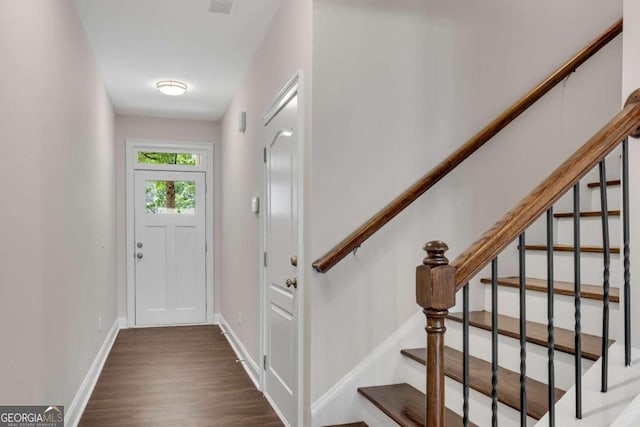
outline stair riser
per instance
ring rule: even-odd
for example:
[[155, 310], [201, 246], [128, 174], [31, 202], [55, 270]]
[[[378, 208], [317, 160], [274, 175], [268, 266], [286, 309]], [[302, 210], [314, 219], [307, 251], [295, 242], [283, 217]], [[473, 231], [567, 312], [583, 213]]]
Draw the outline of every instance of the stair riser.
[[[602, 217], [582, 217], [580, 221], [580, 235], [581, 245], [602, 246], [603, 242], [602, 233]], [[556, 244], [574, 245], [573, 222], [573, 218], [560, 218], [556, 220], [557, 227], [556, 230]], [[621, 226], [620, 217], [616, 216], [611, 216], [608, 221], [609, 223], [609, 238], [611, 246], [619, 247], [621, 239]]]
[[[582, 332], [598, 336], [602, 336], [602, 317], [603, 305], [602, 301], [583, 299], [581, 301], [581, 316]], [[574, 330], [574, 300], [573, 296], [555, 295], [554, 302], [554, 325], [561, 328]], [[547, 294], [542, 292], [527, 291], [527, 320], [543, 324], [547, 324]], [[514, 288], [499, 287], [498, 297], [499, 313], [509, 316], [519, 318], [519, 290]], [[617, 325], [620, 319], [620, 309], [619, 304], [610, 303], [610, 317], [611, 325]], [[490, 286], [485, 285], [486, 289], [485, 305], [490, 312], [491, 298]], [[613, 335], [619, 328], [611, 327], [611, 339], [620, 339]]]
[[[620, 209], [621, 205], [622, 186], [607, 186], [607, 205], [609, 210], [616, 209]], [[594, 188], [587, 190], [591, 192], [591, 209], [595, 211], [600, 209], [600, 188]]]
[[398, 425], [378, 408], [368, 400], [360, 395], [360, 398], [363, 403], [363, 420], [366, 424], [370, 426], [381, 427], [397, 427]]
[[[491, 398], [470, 388], [469, 397], [469, 411], [470, 419], [479, 426], [492, 426]], [[463, 401], [462, 384], [455, 381], [449, 378], [445, 378], [446, 388], [446, 398], [447, 406], [453, 410], [462, 414]], [[498, 405], [498, 419], [500, 427], [520, 427], [520, 412], [510, 407], [499, 402]], [[527, 427], [534, 426], [537, 421], [531, 417], [527, 417]]]
[[[595, 285], [602, 284], [603, 280], [603, 272], [604, 266], [602, 253], [587, 253], [583, 252], [581, 255], [581, 278], [583, 283]], [[574, 261], [573, 252], [554, 252], [554, 280], [573, 282], [574, 278]], [[526, 273], [528, 277], [545, 278], [547, 274], [547, 257], [545, 251], [527, 251], [526, 264]], [[611, 254], [610, 277], [610, 286], [621, 287], [624, 280], [621, 258], [619, 254]]]
[[[547, 347], [527, 342], [527, 376], [547, 384]], [[574, 355], [555, 351], [555, 387], [565, 390], [575, 383], [574, 372]], [[515, 372], [520, 372], [520, 349], [518, 340], [505, 336], [499, 335], [499, 365]], [[471, 355], [491, 362], [491, 332], [475, 328], [470, 326], [470, 341]], [[447, 321], [446, 345], [461, 351], [462, 347], [462, 323]], [[590, 360], [582, 359], [582, 366], [583, 374], [594, 363]]]

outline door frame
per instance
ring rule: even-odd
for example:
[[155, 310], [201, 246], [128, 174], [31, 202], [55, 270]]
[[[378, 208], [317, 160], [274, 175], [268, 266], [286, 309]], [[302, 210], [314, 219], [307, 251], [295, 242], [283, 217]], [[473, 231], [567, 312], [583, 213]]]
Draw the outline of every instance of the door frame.
[[[307, 271], [305, 251], [305, 217], [304, 212], [305, 130], [304, 88], [302, 71], [297, 71], [278, 93], [271, 104], [260, 118], [260, 157], [264, 156], [264, 152], [269, 142], [264, 128], [292, 97], [297, 94], [298, 98], [296, 126], [298, 130], [297, 146], [298, 176], [298, 192], [297, 196], [298, 204], [298, 257], [297, 276], [298, 286], [296, 292], [297, 302], [296, 306], [295, 341], [297, 368], [296, 412], [299, 424], [305, 420], [305, 384], [306, 370], [305, 361], [306, 337], [305, 333], [306, 299], [305, 279]], [[264, 263], [264, 254], [267, 249], [267, 220], [266, 209], [262, 209], [261, 213], [260, 228], [260, 250], [258, 257], [260, 276], [260, 338], [261, 362], [266, 355], [268, 346], [267, 339], [267, 282], [266, 267]], [[265, 375], [264, 363], [260, 363], [260, 388], [273, 408], [278, 412], [265, 387]], [[267, 186], [267, 163], [262, 162], [262, 193], [266, 208]], [[283, 423], [287, 424], [282, 414], [278, 413]]]
[[[125, 199], [126, 213], [126, 296], [127, 315], [126, 322], [129, 328], [137, 327], [135, 319], [135, 265], [134, 261], [135, 243], [135, 205], [131, 200], [134, 196], [134, 170], [145, 170], [195, 172], [205, 172], [205, 240], [207, 249], [205, 259], [205, 324], [215, 324], [214, 279], [214, 220], [213, 216], [214, 186], [214, 144], [210, 142], [193, 142], [147, 139], [127, 138], [125, 143], [126, 183]], [[165, 152], [190, 152], [201, 155], [203, 160], [201, 165], [193, 166], [142, 164], [137, 163], [137, 151], [142, 149], [146, 151]]]

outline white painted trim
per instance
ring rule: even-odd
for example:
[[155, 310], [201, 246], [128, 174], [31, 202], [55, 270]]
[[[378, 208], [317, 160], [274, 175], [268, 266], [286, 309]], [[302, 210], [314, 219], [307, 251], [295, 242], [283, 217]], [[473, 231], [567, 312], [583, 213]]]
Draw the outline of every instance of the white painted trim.
[[629, 405], [614, 421], [611, 427], [631, 427], [637, 424], [640, 419], [640, 394], [634, 398], [634, 399]]
[[298, 293], [298, 315], [299, 321], [297, 326], [298, 394], [297, 398], [298, 420], [299, 425], [304, 424], [308, 410], [305, 404], [306, 389], [305, 376], [305, 370], [311, 368], [304, 363], [309, 359], [305, 358], [306, 348], [310, 347], [309, 336], [305, 333], [306, 317], [306, 312], [305, 308], [307, 297], [305, 282], [311, 262], [307, 262], [305, 247], [306, 243], [305, 236], [305, 162], [306, 130], [305, 83], [301, 69], [291, 80], [297, 80], [298, 104], [298, 127], [299, 131], [298, 148], [298, 262], [298, 283], [300, 283]]
[[152, 164], [138, 163], [136, 155], [131, 157], [134, 169], [139, 170], [159, 170], [182, 171], [197, 171], [206, 172], [209, 153], [206, 146], [201, 146], [200, 143], [162, 140], [162, 141], [153, 140], [135, 139], [136, 143], [133, 151], [144, 149], [155, 152], [164, 153], [188, 153], [200, 155], [203, 161], [198, 165], [180, 165]]
[[274, 411], [278, 416], [285, 427], [291, 427], [291, 426], [284, 415], [280, 410], [278, 407], [268, 394], [264, 394], [265, 397], [268, 402]]
[[297, 71], [294, 75], [285, 85], [276, 96], [270, 106], [261, 117], [264, 126], [266, 126], [270, 121], [282, 108], [295, 93], [299, 92], [300, 83], [302, 79], [302, 71]]
[[[205, 227], [207, 251], [206, 256], [206, 279], [205, 324], [212, 324], [216, 322], [214, 311], [215, 301], [214, 284], [215, 270], [214, 259], [215, 255], [214, 236], [214, 202], [215, 198], [214, 193], [215, 189], [214, 184], [214, 151], [215, 144], [211, 142], [198, 142], [138, 139], [127, 138], [126, 143], [125, 158], [126, 172], [126, 191], [125, 195], [126, 207], [126, 299], [127, 311], [127, 327], [135, 327], [135, 281], [134, 246], [135, 242], [134, 227], [134, 206], [129, 201], [129, 195], [134, 194], [134, 172], [137, 167], [134, 154], [136, 150], [142, 148], [163, 151], [175, 150], [182, 151], [193, 151], [203, 154], [205, 158], [202, 167], [196, 169], [192, 168], [191, 171], [205, 171], [206, 192], [205, 196], [206, 210]], [[154, 169], [167, 169], [163, 167]]]
[[[267, 125], [270, 121], [294, 95], [298, 95], [297, 113], [298, 145], [297, 149], [298, 155], [298, 231], [297, 306], [296, 344], [298, 381], [296, 393], [297, 419], [300, 424], [305, 418], [305, 350], [308, 337], [305, 333], [306, 316], [305, 305], [306, 298], [305, 279], [308, 267], [305, 252], [305, 212], [304, 208], [305, 168], [305, 119], [306, 115], [304, 97], [304, 80], [302, 71], [297, 71], [276, 96], [272, 104], [261, 117], [263, 126]], [[261, 210], [260, 231], [260, 249], [257, 262], [260, 267], [260, 338], [261, 358], [267, 354], [266, 330], [266, 312], [267, 296], [265, 291], [267, 287], [265, 269], [263, 262], [263, 254], [266, 250], [266, 220], [265, 210]], [[267, 193], [267, 165], [263, 163], [262, 182], [261, 186], [264, 201]], [[265, 373], [261, 368], [260, 373], [260, 385], [265, 395], [275, 408], [265, 388]], [[261, 138], [263, 143], [258, 145], [260, 151], [259, 155], [263, 156], [262, 151], [269, 142], [262, 133]], [[281, 420], [286, 424], [286, 419], [276, 410]]]
[[217, 322], [224, 335], [227, 339], [232, 348], [236, 354], [239, 360], [243, 360], [242, 365], [250, 378], [258, 390], [261, 390], [260, 383], [260, 369], [258, 364], [252, 358], [242, 343], [232, 329], [230, 328], [222, 315], [218, 313], [217, 318]]
[[116, 319], [110, 330], [107, 334], [103, 343], [76, 394], [65, 415], [65, 425], [71, 427], [76, 427], [79, 422], [94, 389], [109, 354], [117, 336], [119, 329], [120, 319]]
[[350, 393], [357, 393], [353, 384], [358, 383], [358, 379], [364, 375], [367, 371], [373, 367], [379, 366], [380, 361], [383, 356], [390, 352], [399, 354], [399, 348], [401, 348], [401, 344], [407, 336], [418, 330], [423, 334], [424, 318], [421, 311], [418, 311], [388, 337], [377, 347], [371, 352], [357, 365], [314, 402], [312, 403], [311, 408], [312, 420], [333, 401], [340, 398], [341, 394], [345, 392]]

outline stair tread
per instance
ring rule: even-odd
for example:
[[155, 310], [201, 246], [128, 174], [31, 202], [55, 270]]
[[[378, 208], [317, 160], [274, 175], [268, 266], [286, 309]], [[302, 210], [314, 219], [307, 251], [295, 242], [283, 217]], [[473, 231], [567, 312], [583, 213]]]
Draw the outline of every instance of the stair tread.
[[[406, 383], [397, 384], [367, 387], [358, 388], [358, 392], [364, 396], [383, 412], [401, 426], [412, 427], [419, 427], [425, 426], [426, 410], [425, 402], [426, 398], [425, 394]], [[462, 425], [462, 417], [445, 407], [446, 414], [445, 419], [446, 426], [458, 426]], [[475, 426], [475, 424], [470, 423], [470, 425]]]
[[[594, 253], [603, 253], [604, 251], [603, 247], [599, 246], [583, 245], [579, 248], [581, 252]], [[553, 246], [554, 251], [563, 252], [574, 252], [574, 245], [565, 245], [557, 244]], [[529, 244], [524, 246], [526, 250], [547, 251], [547, 245], [537, 245]], [[615, 254], [620, 254], [620, 247], [610, 247], [610, 253]]]
[[[574, 331], [562, 328], [554, 327], [554, 347], [556, 350], [571, 354], [575, 354], [575, 348], [574, 341], [575, 335]], [[592, 335], [581, 333], [582, 349], [582, 357], [587, 359], [597, 361], [601, 355], [602, 338]], [[526, 340], [531, 343], [544, 346], [547, 346], [547, 325], [530, 321], [526, 321], [526, 328], [527, 333]], [[517, 318], [498, 314], [498, 333], [515, 339], [519, 339], [519, 319]], [[486, 311], [471, 311], [469, 314], [469, 322], [472, 326], [491, 331], [491, 313]], [[452, 313], [447, 316], [448, 319], [458, 322], [462, 322], [464, 314], [460, 313]], [[613, 344], [614, 340], [609, 340], [609, 345]]]
[[[602, 211], [580, 211], [580, 217], [602, 217]], [[574, 212], [560, 212], [558, 213], [554, 213], [554, 218], [574, 218]], [[619, 217], [620, 215], [620, 210], [610, 210], [606, 212], [608, 212], [608, 216]]]
[[[580, 294], [583, 299], [603, 300], [603, 287], [597, 285], [581, 284]], [[554, 294], [572, 296], [574, 296], [574, 284], [570, 282], [558, 281], [554, 281]], [[543, 292], [547, 292], [547, 279], [526, 278], [526, 290]], [[514, 288], [519, 288], [519, 277], [504, 277], [498, 279], [498, 285]], [[615, 287], [610, 287], [610, 293], [609, 298], [611, 303], [619, 303], [619, 288]], [[487, 284], [491, 284], [491, 278], [482, 278], [480, 283]]]
[[[498, 367], [498, 400], [502, 403], [511, 407], [518, 411], [521, 411], [520, 398], [520, 374], [501, 367]], [[541, 418], [548, 410], [548, 385], [527, 377], [527, 415], [537, 420]], [[469, 355], [469, 384], [471, 388], [490, 397], [492, 392], [491, 363]], [[461, 383], [463, 379], [463, 368], [462, 363], [463, 353], [449, 347], [445, 347], [445, 375]], [[402, 350], [402, 354], [426, 366], [426, 348]], [[557, 387], [554, 394], [557, 402], [565, 392]]]
[[[610, 180], [606, 181], [606, 186], [617, 186], [621, 185], [621, 180], [619, 179], [615, 179], [617, 180]], [[592, 182], [587, 184], [588, 188], [599, 188], [600, 186], [600, 182]]]
[[326, 427], [368, 427], [368, 425], [366, 423], [362, 422], [354, 422], [356, 423], [351, 423], [335, 425], [325, 426]]

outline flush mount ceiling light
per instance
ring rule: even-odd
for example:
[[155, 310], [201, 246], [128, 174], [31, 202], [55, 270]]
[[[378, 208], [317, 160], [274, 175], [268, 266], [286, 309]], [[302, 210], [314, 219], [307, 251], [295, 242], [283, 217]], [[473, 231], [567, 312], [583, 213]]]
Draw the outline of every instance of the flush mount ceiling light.
[[160, 81], [156, 83], [156, 87], [161, 93], [172, 96], [176, 96], [185, 94], [187, 90], [187, 84], [177, 81], [167, 80], [165, 81]]

